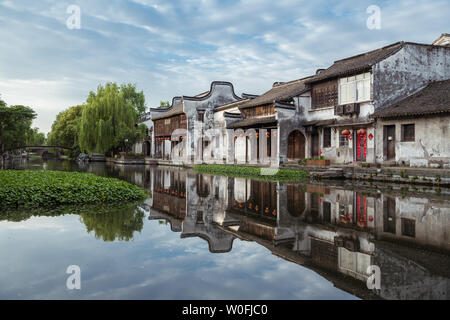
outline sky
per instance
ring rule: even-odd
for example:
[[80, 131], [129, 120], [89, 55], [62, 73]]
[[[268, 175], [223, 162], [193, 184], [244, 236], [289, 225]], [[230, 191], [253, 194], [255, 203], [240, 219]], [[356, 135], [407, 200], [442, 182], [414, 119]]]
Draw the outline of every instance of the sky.
[[[326, 68], [335, 61], [400, 41], [431, 43], [443, 33], [450, 33], [450, 0], [396, 0], [390, 1], [360, 0], [356, 1], [294, 0], [182, 0], [178, 1], [156, 0], [39, 0], [0, 0], [0, 97], [10, 105], [20, 104], [32, 107], [39, 114], [33, 125], [48, 133], [57, 114], [71, 106], [81, 104], [85, 101], [90, 91], [95, 91], [98, 85], [111, 82], [136, 84], [138, 90], [144, 91], [148, 108], [158, 106], [160, 101], [171, 101], [173, 96], [182, 95], [192, 96], [209, 90], [211, 81], [231, 81], [237, 93], [261, 94], [270, 89], [274, 82], [293, 80], [314, 74], [318, 68]], [[68, 28], [67, 21], [71, 22], [74, 12], [67, 10], [73, 4], [80, 9], [80, 28]], [[374, 5], [380, 9], [379, 28], [369, 28], [374, 12], [367, 9]]]

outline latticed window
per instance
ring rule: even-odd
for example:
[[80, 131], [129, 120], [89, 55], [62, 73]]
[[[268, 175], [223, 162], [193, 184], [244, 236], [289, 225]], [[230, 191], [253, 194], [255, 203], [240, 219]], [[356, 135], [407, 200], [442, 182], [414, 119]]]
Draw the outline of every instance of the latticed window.
[[348, 136], [343, 135], [340, 131], [339, 136], [339, 147], [348, 147], [349, 145], [349, 141], [347, 137]]

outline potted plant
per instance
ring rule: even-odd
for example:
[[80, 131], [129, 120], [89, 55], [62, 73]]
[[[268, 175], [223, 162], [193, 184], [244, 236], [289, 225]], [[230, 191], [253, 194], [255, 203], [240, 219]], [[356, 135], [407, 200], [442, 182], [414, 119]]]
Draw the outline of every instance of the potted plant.
[[329, 166], [330, 164], [330, 160], [326, 159], [325, 158], [322, 154], [322, 152], [323, 151], [319, 150], [319, 157], [318, 157], [311, 159], [307, 159], [306, 161], [306, 165], [311, 166]]

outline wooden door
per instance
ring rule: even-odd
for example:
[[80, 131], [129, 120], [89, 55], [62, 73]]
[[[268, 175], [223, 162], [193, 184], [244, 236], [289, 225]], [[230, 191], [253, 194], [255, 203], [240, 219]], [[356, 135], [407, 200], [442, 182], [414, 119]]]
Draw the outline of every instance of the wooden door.
[[291, 159], [304, 159], [305, 157], [305, 139], [303, 135], [300, 131], [296, 130], [296, 131], [291, 132], [288, 137], [288, 158]]
[[388, 125], [390, 126], [385, 126], [385, 135], [384, 139], [385, 143], [385, 155], [387, 160], [395, 159], [395, 125]]
[[395, 214], [396, 208], [396, 203], [395, 199], [388, 197], [387, 196], [384, 200], [383, 205], [383, 231], [389, 233], [396, 234], [396, 218]]
[[311, 156], [313, 157], [317, 157], [319, 153], [319, 137], [318, 133], [315, 133], [311, 135]]
[[365, 134], [356, 134], [356, 149], [355, 147], [356, 155], [356, 161], [366, 161], [367, 145], [367, 135]]

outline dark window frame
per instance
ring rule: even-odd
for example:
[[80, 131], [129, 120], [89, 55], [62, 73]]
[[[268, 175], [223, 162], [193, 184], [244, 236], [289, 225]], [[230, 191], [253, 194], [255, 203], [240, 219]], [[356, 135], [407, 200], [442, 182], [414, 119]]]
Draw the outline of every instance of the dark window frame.
[[402, 124], [401, 127], [401, 141], [404, 142], [415, 142], [415, 123], [411, 123], [409, 124]]
[[323, 128], [323, 148], [327, 148], [331, 147], [331, 136], [332, 136], [331, 132], [331, 128], [327, 127], [325, 128]]

